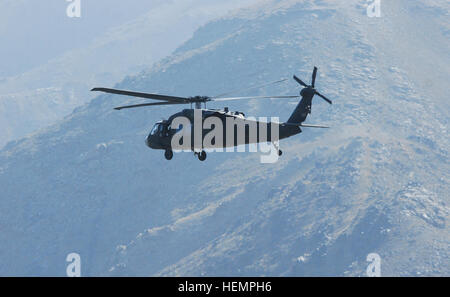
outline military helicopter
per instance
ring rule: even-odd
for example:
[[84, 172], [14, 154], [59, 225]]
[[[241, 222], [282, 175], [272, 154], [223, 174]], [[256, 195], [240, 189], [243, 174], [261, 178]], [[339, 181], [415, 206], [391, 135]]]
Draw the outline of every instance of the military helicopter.
[[[196, 141], [186, 141], [189, 149], [197, 156], [200, 161], [205, 161], [207, 155], [204, 149], [209, 148], [225, 148], [248, 144], [265, 142], [274, 144], [278, 151], [278, 156], [283, 155], [278, 146], [278, 141], [292, 136], [302, 132], [301, 127], [322, 128], [330, 128], [325, 126], [303, 124], [311, 110], [312, 99], [316, 94], [330, 104], [333, 102], [321, 94], [315, 88], [315, 84], [318, 67], [314, 67], [310, 86], [294, 75], [293, 79], [305, 88], [301, 89], [300, 96], [264, 96], [242, 97], [224, 97], [233, 92], [212, 97], [206, 96], [182, 97], [137, 92], [107, 88], [94, 88], [90, 91], [97, 91], [106, 93], [130, 96], [148, 99], [157, 100], [157, 102], [120, 106], [113, 109], [117, 110], [153, 106], [190, 104], [191, 108], [174, 114], [167, 119], [157, 122], [153, 127], [145, 142], [150, 149], [165, 150], [165, 158], [170, 161], [173, 157], [174, 145], [173, 138], [184, 129], [190, 133], [192, 140], [196, 131], [201, 131], [201, 140], [199, 145], [191, 144]], [[246, 118], [244, 113], [239, 111], [233, 112], [226, 107], [222, 109], [206, 109], [206, 102], [223, 102], [233, 100], [263, 99], [267, 98], [278, 99], [289, 99], [302, 98], [287, 121], [283, 123], [257, 121], [256, 119]], [[213, 130], [213, 126], [223, 132], [215, 135], [209, 145], [205, 143], [205, 137]], [[178, 118], [184, 118], [189, 121], [184, 125], [190, 125], [190, 129], [181, 125], [173, 125]], [[203, 125], [210, 118], [219, 119], [219, 124], [216, 120], [214, 125], [207, 127]], [[288, 80], [284, 79], [260, 86], [249, 88], [245, 90], [263, 87]], [[201, 122], [196, 122], [202, 127], [195, 129], [195, 123], [195, 116], [200, 116]], [[227, 127], [234, 130], [231, 138], [227, 137]], [[226, 126], [226, 120], [234, 120], [234, 127]], [[237, 128], [242, 123], [243, 130], [239, 138]], [[252, 138], [250, 127], [256, 127], [255, 134]]]

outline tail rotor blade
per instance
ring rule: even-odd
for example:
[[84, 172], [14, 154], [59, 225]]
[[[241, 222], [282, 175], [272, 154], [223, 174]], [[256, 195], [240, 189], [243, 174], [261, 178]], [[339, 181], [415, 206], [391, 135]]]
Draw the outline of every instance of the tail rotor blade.
[[327, 98], [318, 92], [317, 91], [314, 93], [326, 101], [330, 104], [332, 104], [332, 101]]
[[311, 85], [314, 89], [315, 86], [315, 82], [318, 68], [317, 70], [317, 67], [314, 67], [313, 73], [312, 76], [312, 80]]
[[295, 75], [293, 76], [294, 80], [295, 80], [301, 85], [305, 87], [307, 87], [309, 86], [296, 76]]

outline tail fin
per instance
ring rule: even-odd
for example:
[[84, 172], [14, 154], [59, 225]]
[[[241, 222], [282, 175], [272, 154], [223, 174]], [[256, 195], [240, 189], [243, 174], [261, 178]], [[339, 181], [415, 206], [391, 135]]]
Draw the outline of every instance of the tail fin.
[[301, 100], [291, 115], [287, 122], [288, 123], [294, 123], [299, 124], [304, 122], [309, 114], [311, 113], [311, 109], [312, 97], [308, 96], [303, 96]]

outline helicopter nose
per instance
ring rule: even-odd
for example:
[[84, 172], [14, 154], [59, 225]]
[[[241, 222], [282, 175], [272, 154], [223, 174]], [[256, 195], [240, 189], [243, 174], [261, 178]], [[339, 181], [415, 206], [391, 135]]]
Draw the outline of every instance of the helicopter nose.
[[151, 137], [149, 135], [145, 140], [145, 142], [146, 146], [150, 147], [150, 144], [151, 142], [149, 138]]

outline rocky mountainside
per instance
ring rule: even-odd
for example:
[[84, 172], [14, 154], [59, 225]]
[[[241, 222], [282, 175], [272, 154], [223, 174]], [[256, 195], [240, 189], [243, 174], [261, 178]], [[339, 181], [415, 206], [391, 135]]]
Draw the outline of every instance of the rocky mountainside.
[[[185, 96], [194, 95], [213, 95], [295, 75], [308, 80], [314, 65], [320, 67], [316, 87], [335, 102], [331, 107], [316, 97], [308, 123], [332, 125], [330, 130], [304, 129], [303, 133], [280, 143], [284, 154], [276, 164], [261, 164], [258, 153], [210, 153], [206, 162], [200, 162], [189, 153], [176, 154], [171, 162], [165, 160], [162, 152], [149, 150], [143, 140], [154, 122], [177, 111], [178, 107], [167, 107], [118, 111], [112, 109], [115, 105], [139, 101], [120, 96], [102, 95], [78, 108], [64, 120], [35, 135], [8, 144], [0, 153], [0, 275], [65, 275], [67, 253], [78, 252], [82, 260], [82, 275], [88, 275], [275, 276], [328, 275], [365, 276], [368, 253], [378, 253], [381, 258], [381, 271], [383, 276], [450, 275], [448, 130], [448, 110], [446, 86], [450, 72], [448, 2], [408, 0], [382, 1], [382, 18], [368, 18], [365, 1], [264, 1], [264, 2], [204, 26], [172, 55], [150, 69], [122, 81], [115, 87]], [[255, 116], [278, 116], [285, 121], [295, 106], [296, 100], [253, 100], [246, 102], [231, 102], [228, 107]], [[297, 94], [299, 87], [294, 81], [241, 95]]]

